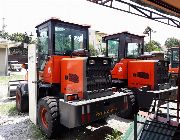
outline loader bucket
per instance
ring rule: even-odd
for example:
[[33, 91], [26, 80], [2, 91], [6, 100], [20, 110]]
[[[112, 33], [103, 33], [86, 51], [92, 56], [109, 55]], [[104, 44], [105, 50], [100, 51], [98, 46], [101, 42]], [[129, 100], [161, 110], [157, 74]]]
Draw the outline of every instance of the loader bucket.
[[18, 80], [14, 81], [9, 81], [8, 84], [8, 97], [11, 97], [16, 96], [16, 91], [17, 87], [20, 83], [21, 81], [25, 81], [23, 80]]

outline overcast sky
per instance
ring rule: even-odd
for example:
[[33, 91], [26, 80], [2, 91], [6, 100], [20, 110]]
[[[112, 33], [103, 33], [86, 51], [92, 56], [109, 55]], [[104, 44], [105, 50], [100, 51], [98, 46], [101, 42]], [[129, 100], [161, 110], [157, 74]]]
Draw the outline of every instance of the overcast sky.
[[[27, 32], [30, 34], [31, 31], [35, 36], [35, 26], [40, 23], [51, 17], [57, 17], [61, 19], [66, 21], [73, 22], [81, 24], [86, 24], [91, 25], [91, 28], [100, 31], [110, 34], [125, 31], [129, 31], [129, 32], [141, 35], [146, 27], [149, 26], [157, 32], [152, 34], [152, 39], [158, 41], [163, 45], [165, 41], [168, 37], [174, 37], [180, 39], [180, 29], [166, 25], [144, 18], [133, 15], [119, 11], [97, 5], [89, 2], [85, 0], [0, 0], [0, 30], [2, 26], [2, 18], [5, 17], [6, 31], [13, 33], [14, 32]], [[148, 41], [150, 37], [146, 37], [145, 40]]]

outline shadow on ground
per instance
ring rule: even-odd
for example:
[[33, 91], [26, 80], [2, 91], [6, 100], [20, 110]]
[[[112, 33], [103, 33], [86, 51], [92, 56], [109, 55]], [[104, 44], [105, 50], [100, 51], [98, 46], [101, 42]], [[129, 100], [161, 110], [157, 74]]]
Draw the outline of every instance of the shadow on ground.
[[[15, 117], [13, 117], [11, 116], [8, 120], [0, 125], [0, 139], [4, 139], [8, 140], [15, 139], [27, 139], [32, 140], [36, 139], [43, 140], [47, 140], [47, 139], [41, 132], [36, 125], [35, 125], [31, 122], [27, 116], [21, 118], [21, 121], [15, 121]], [[64, 128], [62, 132], [59, 133], [62, 135], [55, 139], [57, 140], [104, 140], [107, 135], [108, 134], [112, 134], [113, 129], [107, 126], [105, 122], [96, 122], [94, 125], [89, 128], [81, 127], [72, 129]]]
[[106, 123], [105, 121], [103, 122], [97, 122], [95, 123], [87, 129], [88, 128], [83, 127], [72, 129], [68, 129], [66, 128], [61, 136], [62, 137], [56, 138], [60, 140], [62, 140], [60, 139], [65, 140], [104, 140], [107, 135], [108, 134], [112, 134], [113, 129], [107, 126], [106, 127]]

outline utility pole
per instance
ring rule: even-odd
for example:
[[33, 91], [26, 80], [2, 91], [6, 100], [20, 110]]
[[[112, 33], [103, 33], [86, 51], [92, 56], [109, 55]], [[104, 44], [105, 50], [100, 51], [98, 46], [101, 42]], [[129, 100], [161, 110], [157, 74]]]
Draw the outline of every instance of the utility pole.
[[151, 39], [152, 41], [151, 35], [152, 29], [150, 27], [149, 31], [150, 41], [150, 45], [151, 43]]
[[3, 19], [2, 30], [3, 34], [5, 31], [5, 29], [7, 25], [5, 25], [5, 18], [3, 16], [2, 21]]

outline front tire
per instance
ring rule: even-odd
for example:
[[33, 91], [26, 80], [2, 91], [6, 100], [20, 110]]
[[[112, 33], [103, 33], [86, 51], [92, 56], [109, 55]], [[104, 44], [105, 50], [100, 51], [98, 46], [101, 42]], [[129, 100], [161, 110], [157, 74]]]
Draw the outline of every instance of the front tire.
[[16, 94], [16, 108], [18, 112], [25, 113], [23, 112], [28, 112], [29, 108], [29, 106], [28, 95], [24, 92], [29, 92], [24, 90], [25, 89], [25, 85], [21, 85], [21, 83], [18, 87], [17, 85]]
[[53, 138], [57, 136], [59, 131], [60, 126], [61, 128], [60, 121], [59, 108], [58, 99], [54, 97], [47, 96], [43, 98], [41, 98], [38, 102], [38, 116], [37, 114], [38, 120], [38, 124], [42, 132], [49, 138]]

